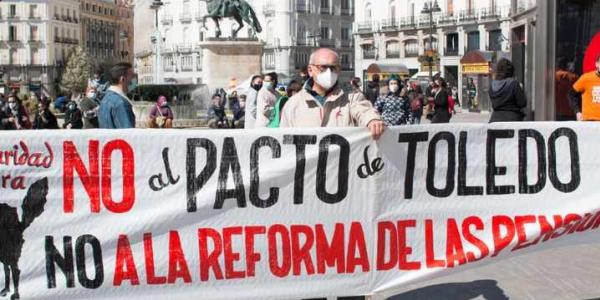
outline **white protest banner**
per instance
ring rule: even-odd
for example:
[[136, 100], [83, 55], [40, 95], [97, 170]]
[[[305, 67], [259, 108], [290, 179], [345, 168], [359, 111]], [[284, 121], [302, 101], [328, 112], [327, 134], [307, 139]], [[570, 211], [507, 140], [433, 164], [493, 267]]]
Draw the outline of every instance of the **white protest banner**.
[[557, 123], [524, 123], [493, 125], [416, 126], [389, 129], [378, 143], [372, 140], [365, 129], [261, 130], [253, 131], [132, 130], [118, 131], [25, 131], [0, 133], [0, 262], [4, 265], [6, 288], [0, 295], [24, 299], [295, 299], [328, 296], [370, 295], [377, 299], [389, 296], [405, 284], [523, 253], [581, 241], [595, 241], [593, 235], [600, 225], [597, 177], [600, 166], [598, 124]]

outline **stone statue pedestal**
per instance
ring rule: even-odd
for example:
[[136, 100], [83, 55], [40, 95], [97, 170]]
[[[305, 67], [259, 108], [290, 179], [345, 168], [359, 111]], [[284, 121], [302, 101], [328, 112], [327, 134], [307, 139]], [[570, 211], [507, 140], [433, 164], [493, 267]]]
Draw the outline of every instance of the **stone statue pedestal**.
[[256, 39], [236, 39], [236, 40], [212, 38], [200, 43], [202, 51], [203, 83], [207, 85], [211, 93], [220, 88], [227, 89], [231, 79], [236, 77], [238, 84], [254, 75], [261, 73], [262, 64], [263, 44]]

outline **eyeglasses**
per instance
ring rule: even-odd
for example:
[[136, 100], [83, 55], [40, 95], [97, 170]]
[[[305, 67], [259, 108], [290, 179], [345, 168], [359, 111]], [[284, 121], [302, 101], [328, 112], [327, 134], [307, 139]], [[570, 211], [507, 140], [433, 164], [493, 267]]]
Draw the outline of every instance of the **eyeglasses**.
[[322, 65], [310, 64], [313, 66], [319, 69], [320, 72], [326, 72], [328, 68], [329, 69], [333, 72], [335, 72], [339, 71], [340, 68], [339, 65]]

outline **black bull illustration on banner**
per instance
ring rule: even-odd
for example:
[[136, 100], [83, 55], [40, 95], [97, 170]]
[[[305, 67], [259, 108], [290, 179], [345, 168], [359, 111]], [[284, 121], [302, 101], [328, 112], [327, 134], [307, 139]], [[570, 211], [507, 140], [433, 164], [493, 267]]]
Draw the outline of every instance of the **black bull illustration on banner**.
[[5, 283], [5, 287], [0, 293], [2, 297], [6, 296], [10, 290], [10, 285], [11, 273], [13, 278], [14, 292], [11, 297], [12, 300], [20, 298], [18, 289], [19, 285], [20, 270], [18, 265], [24, 243], [23, 232], [31, 225], [35, 218], [39, 217], [43, 213], [48, 191], [48, 179], [44, 178], [32, 184], [23, 200], [22, 207], [22, 217], [20, 221], [18, 217], [17, 209], [6, 204], [0, 204], [0, 261], [4, 265]]

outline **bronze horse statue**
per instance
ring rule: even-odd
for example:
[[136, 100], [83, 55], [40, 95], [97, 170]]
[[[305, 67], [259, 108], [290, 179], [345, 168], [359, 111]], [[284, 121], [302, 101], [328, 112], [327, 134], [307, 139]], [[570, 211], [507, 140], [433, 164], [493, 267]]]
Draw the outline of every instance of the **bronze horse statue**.
[[210, 18], [216, 23], [216, 36], [218, 39], [221, 35], [221, 31], [219, 23], [219, 20], [223, 18], [233, 18], [238, 23], [238, 27], [232, 32], [232, 38], [236, 38], [238, 33], [244, 26], [244, 21], [253, 28], [255, 32], [259, 33], [263, 30], [252, 7], [244, 0], [200, 0], [208, 3], [207, 6], [208, 14], [203, 17], [204, 28], [206, 28], [206, 19]]

